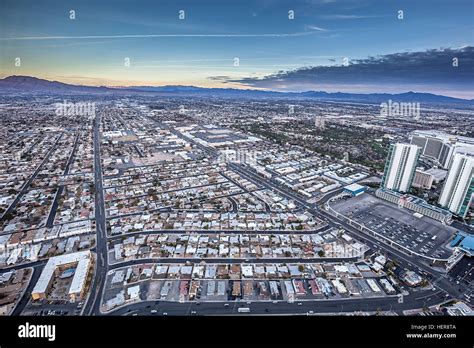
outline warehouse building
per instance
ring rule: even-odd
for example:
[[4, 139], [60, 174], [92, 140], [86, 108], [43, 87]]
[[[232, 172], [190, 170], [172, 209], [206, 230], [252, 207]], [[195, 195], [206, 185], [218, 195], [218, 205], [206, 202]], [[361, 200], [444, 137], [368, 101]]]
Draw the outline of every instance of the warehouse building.
[[454, 248], [458, 248], [464, 252], [466, 254], [471, 257], [474, 255], [474, 235], [471, 235], [464, 232], [459, 231], [456, 235], [454, 239], [451, 243], [450, 246]]
[[350, 194], [354, 197], [359, 195], [365, 192], [366, 187], [355, 183], [353, 183], [353, 184], [345, 186], [343, 191]]

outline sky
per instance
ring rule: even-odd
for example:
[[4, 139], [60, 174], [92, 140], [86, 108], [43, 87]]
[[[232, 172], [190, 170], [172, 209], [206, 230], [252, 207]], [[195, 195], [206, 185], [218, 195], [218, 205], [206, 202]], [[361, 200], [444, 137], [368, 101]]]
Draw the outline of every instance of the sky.
[[[407, 91], [428, 92], [464, 98], [474, 98], [474, 1], [470, 0], [257, 0], [203, 0], [133, 1], [61, 0], [51, 1], [0, 0], [0, 78], [12, 75], [27, 75], [77, 84], [119, 86], [142, 85], [190, 85], [206, 87], [224, 87], [292, 91], [318, 90], [365, 93], [380, 92], [398, 93]], [[70, 18], [70, 10], [75, 11], [75, 19]], [[184, 19], [179, 19], [180, 11], [184, 11]]]

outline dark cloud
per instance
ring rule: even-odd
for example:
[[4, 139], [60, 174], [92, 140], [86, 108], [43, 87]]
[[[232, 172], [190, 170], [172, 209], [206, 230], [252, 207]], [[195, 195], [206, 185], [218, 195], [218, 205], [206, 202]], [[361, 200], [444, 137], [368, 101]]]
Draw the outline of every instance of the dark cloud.
[[225, 75], [221, 75], [217, 76], [213, 76], [207, 77], [208, 80], [217, 81], [223, 81], [225, 82], [229, 80], [230, 79], [232, 79], [229, 76]]
[[[474, 90], [474, 47], [469, 46], [457, 49], [435, 49], [419, 52], [409, 52], [390, 54], [364, 59], [350, 60], [348, 65], [306, 67], [289, 71], [279, 72], [260, 78], [251, 77], [230, 81], [240, 83], [247, 86], [262, 88], [296, 90], [307, 89], [308, 85], [315, 89], [319, 86], [374, 86], [396, 86], [417, 89], [441, 89], [448, 90], [452, 88], [458, 90], [467, 89]], [[458, 67], [453, 67], [453, 58], [458, 58]]]

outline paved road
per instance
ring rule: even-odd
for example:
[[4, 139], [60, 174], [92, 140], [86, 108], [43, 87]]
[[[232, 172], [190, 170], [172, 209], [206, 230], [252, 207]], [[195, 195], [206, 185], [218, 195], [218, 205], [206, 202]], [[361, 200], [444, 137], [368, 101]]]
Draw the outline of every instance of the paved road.
[[[310, 311], [321, 314], [325, 314], [334, 313], [338, 314], [345, 313], [353, 313], [359, 311], [367, 312], [386, 311], [392, 310], [401, 315], [404, 310], [415, 309], [419, 309], [436, 305], [446, 299], [441, 294], [430, 291], [424, 291], [404, 296], [403, 303], [398, 303], [398, 297], [394, 296], [386, 297], [362, 298], [329, 299], [319, 300], [297, 300], [293, 303], [289, 303], [285, 301], [279, 301], [276, 304], [271, 301], [256, 301], [249, 304], [245, 300], [221, 302], [191, 302], [181, 303], [177, 302], [155, 301], [145, 301], [123, 307], [109, 313], [111, 315], [150, 315], [153, 309], [157, 311], [156, 315], [163, 315], [164, 312], [170, 315], [189, 315], [193, 311], [198, 315], [247, 315], [238, 312], [238, 308], [243, 307], [250, 308], [250, 314], [275, 315], [305, 315]], [[229, 306], [224, 306], [226, 302]]]
[[14, 316], [20, 315], [25, 308], [28, 303], [30, 299], [31, 293], [39, 278], [46, 262], [39, 262], [32, 266], [33, 270], [33, 274], [32, 275], [29, 283], [20, 301], [19, 301], [12, 314]]
[[103, 188], [102, 171], [100, 155], [100, 123], [101, 121], [100, 112], [98, 112], [95, 119], [94, 126], [94, 169], [95, 177], [94, 181], [95, 185], [95, 208], [96, 230], [96, 248], [95, 246], [97, 257], [95, 274], [93, 282], [83, 313], [91, 315], [99, 313], [100, 303], [102, 293], [105, 283], [106, 274], [108, 270], [108, 255], [107, 246], [106, 225], [105, 208], [103, 192]]
[[35, 267], [38, 265], [44, 265], [46, 264], [48, 260], [46, 259], [43, 260], [35, 261], [18, 264], [2, 267], [1, 271], [3, 272], [1, 273], [8, 271], [21, 269], [31, 267]]
[[[51, 206], [50, 212], [46, 223], [46, 227], [51, 228], [53, 225], [54, 219], [56, 215], [57, 209], [59, 204], [59, 200], [62, 194], [64, 189], [64, 185], [60, 185], [57, 192], [56, 193], [54, 200]], [[75, 153], [77, 149], [79, 134], [77, 134], [75, 140], [73, 148], [67, 162], [63, 175], [67, 175], [69, 172], [70, 166], [73, 162]]]
[[3, 214], [1, 220], [3, 220], [3, 217], [11, 213], [18, 203], [22, 197], [28, 190], [31, 184], [34, 180], [40, 171], [42, 167], [50, 157], [54, 150], [55, 150], [56, 146], [63, 135], [63, 133], [61, 133], [56, 140], [41, 163], [38, 166], [34, 172], [28, 180], [23, 186], [21, 190], [18, 194], [14, 200]]

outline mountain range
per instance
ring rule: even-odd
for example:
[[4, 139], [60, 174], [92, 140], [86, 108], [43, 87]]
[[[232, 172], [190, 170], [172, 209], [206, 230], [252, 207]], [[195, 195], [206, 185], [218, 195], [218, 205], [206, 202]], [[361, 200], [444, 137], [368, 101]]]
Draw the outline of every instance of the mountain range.
[[381, 103], [390, 100], [394, 102], [415, 102], [429, 104], [453, 104], [467, 106], [474, 106], [474, 99], [469, 100], [428, 93], [409, 92], [396, 94], [382, 93], [376, 93], [362, 94], [337, 92], [331, 93], [322, 91], [288, 92], [266, 91], [250, 89], [218, 88], [206, 88], [190, 86], [133, 86], [121, 87], [89, 86], [70, 84], [27, 76], [19, 76], [13, 75], [0, 80], [0, 94], [39, 94], [62, 95], [85, 94], [121, 95], [144, 94], [175, 96], [214, 97], [229, 98], [233, 97], [255, 99], [259, 98], [302, 99], [366, 103]]

